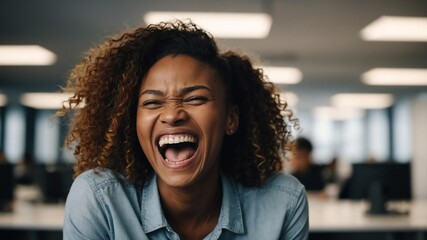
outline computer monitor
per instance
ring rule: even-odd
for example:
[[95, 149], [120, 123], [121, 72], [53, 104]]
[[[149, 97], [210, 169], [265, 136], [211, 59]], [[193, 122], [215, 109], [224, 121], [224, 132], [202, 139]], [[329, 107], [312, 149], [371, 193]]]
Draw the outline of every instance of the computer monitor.
[[60, 164], [58, 163], [50, 165], [42, 164], [37, 165], [37, 171], [36, 178], [41, 190], [43, 197], [44, 202], [50, 203], [54, 203], [62, 201], [65, 201], [72, 183], [72, 167], [65, 164]]
[[0, 212], [8, 212], [12, 210], [12, 202], [14, 198], [14, 190], [15, 186], [14, 175], [14, 165], [7, 163], [1, 163], [0, 166]]
[[388, 162], [386, 163], [361, 163], [353, 164], [353, 171], [348, 186], [348, 197], [351, 199], [366, 199], [370, 201], [371, 207], [368, 213], [375, 214], [385, 214], [389, 213], [385, 207], [385, 203], [390, 200], [409, 200], [412, 198], [411, 191], [412, 193], [411, 182], [411, 168], [409, 163], [392, 163]]

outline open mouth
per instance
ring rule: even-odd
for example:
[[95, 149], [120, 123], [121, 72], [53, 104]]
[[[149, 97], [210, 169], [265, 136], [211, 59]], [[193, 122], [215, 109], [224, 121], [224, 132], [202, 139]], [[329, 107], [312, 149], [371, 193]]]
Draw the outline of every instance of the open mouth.
[[166, 162], [170, 164], [180, 164], [190, 159], [194, 155], [197, 150], [198, 146], [198, 139], [194, 135], [186, 134], [179, 134], [177, 135], [165, 135], [160, 138], [158, 144], [159, 151]]

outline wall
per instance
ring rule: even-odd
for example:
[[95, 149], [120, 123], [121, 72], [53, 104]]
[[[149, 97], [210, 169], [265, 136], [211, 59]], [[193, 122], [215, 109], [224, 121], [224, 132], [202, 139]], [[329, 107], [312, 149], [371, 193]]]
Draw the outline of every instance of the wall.
[[412, 183], [414, 198], [417, 199], [427, 199], [427, 135], [427, 94], [418, 96], [413, 103], [413, 144], [414, 142], [413, 149], [412, 178]]

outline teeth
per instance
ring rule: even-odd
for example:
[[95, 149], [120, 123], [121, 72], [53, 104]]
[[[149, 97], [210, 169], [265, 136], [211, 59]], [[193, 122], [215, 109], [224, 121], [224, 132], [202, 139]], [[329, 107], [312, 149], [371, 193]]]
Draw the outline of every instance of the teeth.
[[196, 139], [194, 136], [190, 135], [164, 135], [166, 136], [162, 136], [159, 140], [159, 146], [162, 147], [166, 144], [176, 144], [185, 142], [196, 143]]

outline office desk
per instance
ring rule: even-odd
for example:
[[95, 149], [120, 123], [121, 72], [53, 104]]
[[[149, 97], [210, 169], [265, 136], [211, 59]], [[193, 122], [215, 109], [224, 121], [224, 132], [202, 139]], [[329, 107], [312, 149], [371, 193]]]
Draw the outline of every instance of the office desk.
[[[427, 239], [427, 200], [400, 204], [395, 202], [392, 206], [411, 211], [408, 215], [392, 216], [370, 216], [365, 213], [369, 207], [367, 203], [363, 201], [344, 201], [309, 198], [310, 230], [310, 239], [397, 239], [415, 239], [420, 240]], [[55, 239], [62, 235], [62, 231], [64, 212], [64, 203], [52, 204], [32, 203], [33, 200], [38, 198], [36, 190], [32, 189], [20, 188], [17, 192], [17, 200], [15, 203], [15, 211], [12, 213], [0, 213], [0, 239], [6, 236], [13, 236], [14, 240], [18, 231], [21, 239]]]
[[427, 200], [423, 200], [408, 202], [396, 202], [389, 204], [393, 209], [408, 210], [410, 214], [404, 215], [396, 215], [374, 216], [366, 214], [367, 209], [369, 209], [368, 203], [364, 201], [344, 201], [321, 199], [315, 199], [309, 198], [310, 235], [315, 239], [324, 239], [320, 236], [329, 236], [328, 239], [335, 239], [333, 236], [338, 236], [336, 239], [340, 239], [344, 238], [351, 239], [365, 239], [369, 236], [374, 236], [371, 238], [384, 239], [426, 239], [427, 233]]
[[64, 213], [64, 203], [47, 204], [40, 202], [41, 197], [38, 189], [34, 187], [20, 186], [15, 190], [15, 199], [13, 206], [14, 211], [10, 213], [0, 213], [0, 229], [12, 229], [21, 230], [25, 229], [30, 230], [62, 230]]
[[36, 203], [36, 204], [21, 202], [15, 202], [15, 210], [11, 213], [0, 213], [0, 229], [31, 230], [61, 231], [62, 231], [64, 212], [64, 204], [44, 204]]
[[40, 191], [36, 188], [32, 187], [20, 186], [15, 190], [15, 200], [13, 204], [13, 212], [7, 213], [0, 213], [0, 239], [23, 239], [27, 240], [50, 239], [62, 239], [62, 233], [64, 213], [64, 203], [47, 204], [40, 202]]

